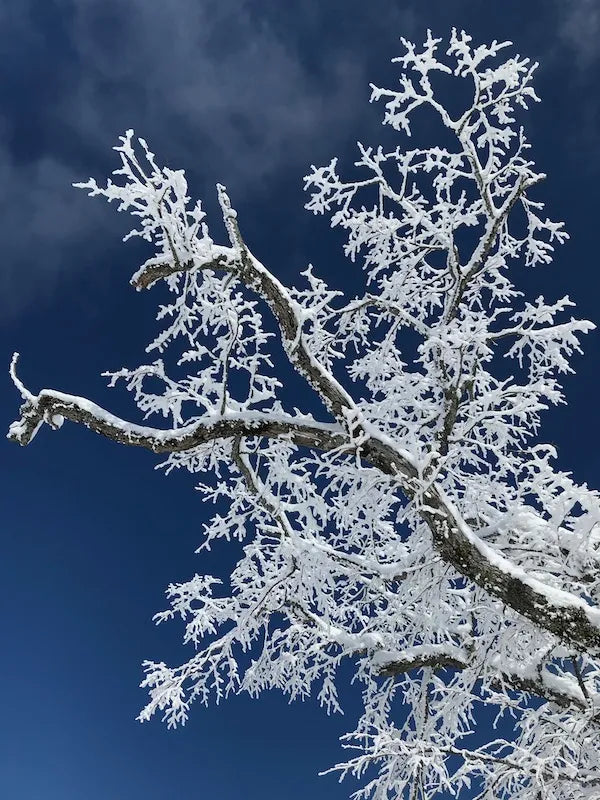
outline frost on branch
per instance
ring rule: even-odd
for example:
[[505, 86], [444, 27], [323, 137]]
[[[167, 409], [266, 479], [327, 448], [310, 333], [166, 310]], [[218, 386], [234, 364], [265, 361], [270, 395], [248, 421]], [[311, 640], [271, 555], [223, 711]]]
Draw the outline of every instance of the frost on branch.
[[[184, 469], [196, 475], [202, 500], [218, 509], [204, 527], [200, 552], [218, 539], [235, 540], [242, 554], [227, 579], [200, 574], [168, 588], [169, 609], [157, 615], [157, 623], [179, 617], [195, 654], [180, 667], [147, 661], [144, 683], [151, 697], [140, 718], [159, 712], [170, 726], [185, 723], [191, 704], [277, 687], [294, 699], [314, 694], [329, 712], [342, 710], [337, 691], [339, 664], [351, 658], [365, 706], [354, 731], [343, 739], [349, 758], [334, 769], [363, 780], [357, 798], [435, 797], [438, 793], [518, 800], [592, 800], [600, 792], [600, 497], [557, 468], [554, 448], [538, 439], [543, 410], [564, 401], [560, 382], [591, 323], [572, 318], [570, 299], [523, 298], [509, 270], [514, 266], [547, 266], [567, 233], [546, 217], [521, 118], [536, 96], [531, 84], [536, 65], [509, 53], [507, 42], [473, 47], [467, 34], [453, 31], [445, 55], [430, 32], [421, 48], [404, 40], [399, 87], [373, 88], [372, 99], [385, 105], [384, 122], [400, 133], [395, 149], [359, 144], [354, 171], [342, 169], [336, 159], [305, 177], [309, 211], [328, 215], [345, 236], [345, 254], [364, 271], [364, 291], [348, 298], [309, 268], [290, 290], [248, 250], [224, 186], [217, 189], [228, 243], [214, 244], [199, 203], [191, 207], [184, 173], [160, 167], [144, 141], [127, 132], [117, 149], [122, 165], [104, 188], [92, 180], [81, 185], [138, 217], [135, 230], [154, 250], [131, 280], [138, 290], [165, 281], [166, 297], [158, 312], [162, 330], [148, 347], [149, 363], [109, 373], [111, 386], [120, 381], [131, 391], [143, 418], [166, 420], [167, 429], [127, 423], [87, 400], [51, 390], [33, 394], [10, 369], [24, 404], [8, 436], [26, 445], [45, 422], [56, 428], [65, 417], [115, 440], [165, 454], [165, 470]], [[320, 419], [286, 406], [275, 371], [276, 338], [313, 395]], [[405, 147], [423, 107], [438, 117], [444, 147]], [[467, 86], [471, 98], [459, 113], [447, 110], [438, 78]], [[491, 731], [477, 726], [481, 715], [495, 714], [499, 725]]]

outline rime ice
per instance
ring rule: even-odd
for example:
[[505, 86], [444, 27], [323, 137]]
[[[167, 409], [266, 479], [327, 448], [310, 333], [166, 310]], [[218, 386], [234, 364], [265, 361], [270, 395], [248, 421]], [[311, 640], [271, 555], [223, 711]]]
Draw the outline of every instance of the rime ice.
[[[535, 169], [520, 118], [536, 97], [531, 84], [536, 65], [508, 51], [508, 42], [472, 47], [470, 36], [453, 30], [445, 56], [431, 32], [421, 47], [404, 40], [399, 87], [372, 89], [372, 100], [384, 103], [384, 123], [399, 132], [396, 149], [358, 145], [358, 179], [346, 179], [337, 158], [305, 177], [309, 208], [346, 232], [346, 256], [365, 272], [364, 293], [351, 299], [328, 287], [312, 265], [303, 274], [300, 288], [286, 288], [246, 245], [224, 186], [217, 189], [229, 242], [215, 245], [199, 202], [191, 207], [184, 172], [161, 168], [145, 141], [128, 131], [116, 148], [122, 164], [104, 188], [92, 180], [80, 185], [137, 217], [135, 231], [154, 251], [131, 279], [139, 290], [163, 281], [169, 291], [157, 314], [164, 327], [148, 347], [149, 363], [108, 375], [131, 391], [143, 418], [159, 419], [164, 427], [127, 423], [83, 398], [46, 389], [35, 396], [10, 370], [25, 403], [8, 436], [27, 445], [44, 423], [54, 428], [71, 419], [115, 440], [166, 454], [165, 470], [184, 469], [196, 475], [204, 502], [219, 502], [219, 510], [205, 526], [200, 550], [219, 538], [243, 542], [243, 554], [226, 581], [204, 574], [168, 587], [169, 608], [155, 619], [181, 618], [194, 653], [181, 667], [147, 662], [144, 683], [151, 698], [140, 719], [159, 711], [169, 726], [185, 723], [191, 704], [274, 687], [297, 699], [315, 693], [328, 712], [341, 710], [337, 689], [339, 664], [350, 657], [363, 690], [364, 712], [345, 741], [350, 757], [334, 769], [365, 779], [357, 798], [433, 797], [476, 789], [480, 798], [592, 800], [600, 791], [600, 496], [555, 467], [555, 449], [538, 440], [542, 410], [564, 401], [560, 382], [591, 323], [570, 317], [572, 301], [523, 298], [511, 279], [510, 265], [545, 266], [566, 237], [562, 225], [545, 217], [539, 185], [545, 175]], [[322, 403], [321, 419], [283, 407], [272, 359], [272, 339], [278, 336], [290, 361]], [[421, 148], [406, 139], [422, 106], [432, 109], [452, 146]], [[441, 74], [469, 85], [473, 98], [455, 119], [446, 109], [435, 79]], [[513, 736], [472, 740], [481, 704], [495, 709]], [[499, 359], [509, 360], [512, 377], [498, 377]]]

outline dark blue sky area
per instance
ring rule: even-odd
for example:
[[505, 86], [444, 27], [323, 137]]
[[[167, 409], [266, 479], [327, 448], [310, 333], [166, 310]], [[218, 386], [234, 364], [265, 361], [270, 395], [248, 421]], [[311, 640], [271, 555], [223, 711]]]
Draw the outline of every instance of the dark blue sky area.
[[[46, 386], [86, 395], [119, 413], [133, 416], [129, 399], [106, 389], [100, 371], [139, 363], [152, 332], [156, 293], [136, 294], [127, 285], [143, 250], [120, 242], [128, 221], [106, 205], [70, 188], [71, 181], [104, 176], [117, 165], [111, 148], [125, 128], [134, 127], [166, 164], [187, 169], [192, 189], [214, 211], [214, 183], [226, 182], [249, 244], [288, 283], [310, 261], [332, 284], [348, 286], [352, 267], [339, 257], [339, 239], [302, 209], [301, 178], [311, 163], [324, 163], [334, 154], [350, 164], [356, 139], [377, 144], [382, 109], [368, 105], [369, 81], [393, 84], [398, 72], [388, 61], [399, 52], [398, 36], [421, 38], [427, 26], [445, 37], [452, 25], [466, 28], [477, 40], [512, 39], [520, 52], [542, 62], [536, 86], [544, 102], [530, 112], [527, 125], [538, 165], [550, 176], [539, 192], [552, 218], [565, 219], [572, 237], [552, 268], [522, 276], [523, 284], [552, 298], [567, 293], [578, 302], [580, 313], [598, 323], [598, 234], [600, 18], [599, 0], [390, 1], [244, 0], [4, 0], [0, 5], [0, 118], [1, 334], [0, 363], [8, 365], [13, 349], [22, 352], [22, 376], [34, 391]], [[144, 657], [178, 664], [186, 658], [177, 622], [156, 630], [150, 616], [164, 607], [163, 588], [198, 571], [222, 570], [229, 559], [226, 547], [207, 557], [194, 556], [205, 514], [190, 475], [162, 476], [148, 453], [129, 451], [68, 424], [56, 435], [46, 428], [27, 450], [2, 442], [3, 548], [0, 583], [4, 650], [0, 666], [3, 706], [0, 722], [0, 797], [12, 800], [121, 800], [346, 798], [352, 787], [315, 774], [341, 758], [337, 737], [353, 727], [351, 689], [348, 717], [328, 719], [313, 703], [288, 705], [280, 695], [264, 695], [258, 702], [238, 697], [215, 709], [196, 708], [186, 729], [168, 732], [157, 719], [143, 726], [134, 721], [146, 697], [138, 687]], [[568, 387], [570, 405], [549, 415], [545, 438], [560, 445], [562, 466], [595, 485], [600, 484], [597, 417], [599, 336], [592, 333]], [[1, 415], [5, 429], [15, 416], [19, 400], [7, 376], [2, 384]]]

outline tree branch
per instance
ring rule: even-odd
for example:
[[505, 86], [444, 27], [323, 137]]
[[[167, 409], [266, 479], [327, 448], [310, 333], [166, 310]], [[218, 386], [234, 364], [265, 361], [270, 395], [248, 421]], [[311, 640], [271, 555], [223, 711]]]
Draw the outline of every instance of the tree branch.
[[145, 448], [155, 453], [183, 452], [210, 441], [235, 437], [263, 436], [269, 438], [288, 438], [297, 445], [326, 451], [338, 448], [347, 443], [347, 436], [334, 424], [302, 422], [291, 416], [281, 415], [277, 417], [256, 412], [209, 417], [179, 428], [165, 430], [133, 424], [109, 413], [99, 406], [83, 398], [50, 390], [43, 390], [38, 396], [28, 400], [21, 406], [21, 416], [9, 427], [8, 438], [24, 446], [30, 443], [42, 424], [46, 423], [52, 427], [59, 428], [63, 419], [84, 425], [93, 431], [118, 443]]
[[232, 259], [235, 255], [231, 248], [215, 248], [217, 253], [213, 259], [199, 264], [195, 261], [182, 264], [177, 260], [147, 263], [131, 277], [130, 284], [139, 291], [150, 287], [159, 280], [183, 272], [191, 271], [192, 269], [203, 270], [234, 272], [235, 268], [232, 264]]
[[[576, 681], [569, 678], [565, 675], [560, 676], [561, 688], [553, 684], [553, 676], [542, 666], [537, 672], [538, 677], [534, 678], [530, 673], [526, 675], [515, 670], [497, 669], [497, 676], [491, 681], [494, 686], [508, 685], [513, 690], [534, 695], [553, 703], [564, 709], [576, 709], [580, 711], [591, 711], [589, 694], [584, 695]], [[474, 666], [467, 653], [461, 653], [459, 648], [443, 645], [429, 645], [411, 648], [392, 660], [383, 663], [377, 673], [382, 677], [391, 677], [427, 667], [435, 670], [448, 669], [462, 671]], [[595, 724], [600, 724], [600, 714], [595, 714], [592, 720]], [[381, 655], [378, 660], [384, 661]]]
[[442, 558], [464, 576], [472, 580], [492, 595], [504, 602], [507, 606], [578, 650], [596, 656], [600, 653], [600, 610], [575, 594], [548, 585], [532, 576], [481, 540], [461, 517], [457, 510], [439, 487], [432, 486], [423, 493], [421, 515], [431, 530], [435, 546]]

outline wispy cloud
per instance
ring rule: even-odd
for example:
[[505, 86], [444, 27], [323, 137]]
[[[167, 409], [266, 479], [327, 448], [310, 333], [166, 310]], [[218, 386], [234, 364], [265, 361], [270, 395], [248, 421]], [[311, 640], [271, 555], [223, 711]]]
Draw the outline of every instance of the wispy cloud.
[[600, 56], [600, 6], [596, 0], [560, 0], [555, 3], [559, 19], [559, 34], [572, 51], [574, 57], [574, 61], [580, 69], [586, 69], [595, 63]]
[[199, 3], [168, 0], [157, 5], [135, 0], [125, 4], [102, 0], [86, 0], [77, 5], [70, 33], [80, 62], [85, 68], [74, 93], [64, 99], [62, 111], [69, 117], [76, 112], [78, 129], [91, 141], [112, 127], [112, 135], [128, 126], [141, 130], [144, 136], [182, 157], [202, 162], [224, 162], [234, 171], [239, 182], [253, 182], [265, 175], [304, 157], [314, 131], [337, 121], [339, 126], [355, 112], [358, 97], [366, 95], [366, 81], [360, 60], [338, 47], [330, 52], [328, 73], [315, 75], [291, 42], [274, 29], [266, 17], [253, 12], [249, 3], [224, 1]]
[[[25, 0], [2, 13], [0, 44], [7, 55], [7, 73], [11, 76], [4, 90], [0, 131], [0, 170], [3, 182], [3, 242], [8, 265], [1, 278], [3, 304], [14, 310], [46, 290], [65, 269], [64, 243], [86, 240], [97, 221], [97, 212], [68, 184], [91, 173], [103, 175], [115, 165], [109, 154], [118, 134], [131, 127], [150, 141], [155, 152], [173, 166], [189, 168], [203, 182], [228, 181], [239, 203], [247, 196], [260, 194], [274, 174], [295, 169], [299, 178], [313, 157], [316, 135], [327, 130], [332, 151], [368, 97], [367, 49], [360, 51], [350, 37], [327, 36], [320, 4], [307, 4], [313, 12], [278, 25], [278, 14], [260, 13], [261, 4], [232, 0], [166, 0], [162, 2], [102, 0], [57, 1], [50, 16], [39, 2]], [[314, 59], [309, 36], [315, 36], [315, 47], [326, 48]], [[27, 241], [18, 233], [27, 228]]]
[[49, 296], [61, 277], [73, 270], [72, 253], [78, 246], [82, 247], [86, 241], [98, 243], [98, 235], [92, 235], [100, 217], [99, 209], [83, 205], [70, 186], [76, 175], [67, 165], [49, 155], [26, 164], [14, 163], [6, 148], [0, 147], [0, 215], [3, 242], [0, 275], [0, 311], [5, 320], [20, 312], [29, 302]]
[[[3, 54], [3, 80], [0, 86], [0, 172], [3, 182], [0, 206], [5, 266], [0, 281], [3, 308], [16, 309], [47, 290], [77, 261], [65, 259], [65, 246], [86, 242], [98, 247], [97, 222], [119, 225], [68, 185], [73, 181], [107, 174], [116, 164], [110, 150], [121, 132], [131, 127], [148, 140], [161, 161], [190, 171], [194, 190], [207, 195], [217, 180], [227, 183], [238, 206], [250, 200], [267, 203], [273, 186], [283, 177], [297, 183], [311, 161], [326, 160], [351, 139], [363, 136], [375, 142], [379, 110], [367, 110], [368, 80], [378, 80], [401, 35], [420, 37], [427, 26], [444, 35], [450, 26], [472, 24], [471, 32], [486, 39], [502, 35], [506, 5], [475, 10], [464, 0], [432, 0], [425, 10], [416, 0], [385, 0], [336, 2], [264, 0], [165, 0], [159, 3], [137, 0], [12, 0], [0, 5], [0, 50]], [[597, 63], [600, 22], [597, 0], [544, 3], [544, 20], [529, 13], [515, 38], [524, 51], [528, 35], [545, 36], [561, 59], [569, 52], [584, 82]], [[592, 121], [578, 126], [578, 131], [592, 130], [597, 104], [591, 102], [585, 112]], [[522, 8], [515, 0], [506, 0], [509, 6]]]

